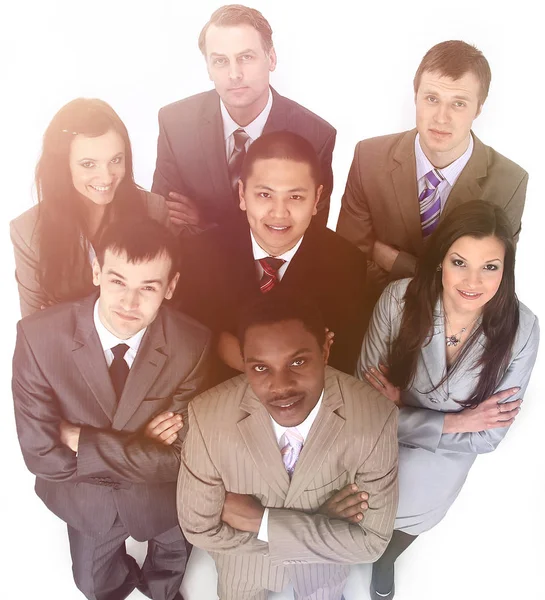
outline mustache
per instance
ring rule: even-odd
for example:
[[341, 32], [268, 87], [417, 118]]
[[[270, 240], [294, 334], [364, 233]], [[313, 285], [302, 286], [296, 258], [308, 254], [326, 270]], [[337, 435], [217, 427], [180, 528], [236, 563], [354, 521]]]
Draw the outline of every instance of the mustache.
[[280, 403], [284, 402], [288, 400], [293, 400], [293, 401], [301, 399], [304, 397], [304, 393], [293, 390], [294, 391], [283, 392], [285, 393], [275, 395], [269, 399], [269, 403]]

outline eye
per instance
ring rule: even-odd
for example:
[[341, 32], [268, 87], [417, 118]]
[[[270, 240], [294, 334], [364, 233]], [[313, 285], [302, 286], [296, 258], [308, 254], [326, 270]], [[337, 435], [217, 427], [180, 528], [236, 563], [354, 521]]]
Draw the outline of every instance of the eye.
[[291, 364], [290, 366], [298, 367], [303, 365], [307, 362], [303, 359], [295, 359]]
[[453, 259], [452, 262], [453, 265], [457, 267], [461, 267], [464, 266], [464, 262], [460, 259]]
[[267, 369], [268, 368], [264, 365], [255, 365], [253, 368], [255, 372], [261, 373], [265, 372]]
[[152, 286], [144, 286], [143, 289], [145, 291], [149, 291], [154, 292], [157, 290]]
[[215, 66], [223, 66], [227, 64], [227, 59], [223, 58], [215, 58], [212, 64]]
[[290, 199], [295, 200], [303, 200], [304, 198], [300, 195], [292, 195], [291, 197], [290, 195]]
[[253, 57], [252, 55], [243, 55], [240, 57], [241, 61], [246, 62], [250, 61], [254, 58]]
[[484, 269], [488, 271], [497, 271], [499, 267], [497, 265], [493, 264], [489, 264], [485, 266]]
[[124, 284], [121, 280], [117, 279], [112, 279], [111, 282], [112, 283], [115, 285], [118, 285], [123, 286]]
[[81, 166], [82, 166], [87, 169], [91, 168], [95, 166], [95, 163], [91, 161], [83, 161], [81, 164], [80, 162]]
[[123, 158], [124, 157], [119, 156], [114, 158], [111, 161], [112, 164], [120, 164], [122, 162]]
[[436, 103], [438, 100], [435, 96], [431, 96], [431, 95], [426, 97], [426, 100], [431, 103]]
[[269, 199], [271, 197], [270, 193], [266, 192], [261, 192], [257, 195], [259, 195], [259, 197]]
[[455, 107], [458, 108], [462, 108], [466, 106], [466, 103], [462, 101], [456, 101], [454, 104]]

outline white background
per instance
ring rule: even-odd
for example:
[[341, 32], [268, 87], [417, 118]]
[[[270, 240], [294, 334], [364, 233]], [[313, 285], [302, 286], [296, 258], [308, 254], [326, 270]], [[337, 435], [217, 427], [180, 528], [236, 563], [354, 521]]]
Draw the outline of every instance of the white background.
[[[32, 180], [43, 132], [54, 114], [64, 103], [78, 96], [99, 97], [109, 102], [125, 121], [133, 142], [136, 181], [149, 190], [155, 163], [158, 108], [170, 102], [210, 88], [203, 60], [196, 45], [199, 31], [219, 2], [172, 0], [107, 0], [33, 1], [3, 2], [0, 47], [0, 168], [3, 191], [0, 212], [2, 227], [0, 242], [5, 327], [0, 359], [2, 468], [1, 503], [3, 528], [2, 597], [72, 600], [82, 597], [73, 586], [65, 527], [33, 494], [33, 478], [25, 469], [16, 439], [10, 391], [10, 364], [19, 312], [7, 222], [34, 203]], [[543, 32], [536, 2], [522, 0], [507, 6], [493, 0], [434, 3], [425, 0], [370, 2], [339, 0], [325, 4], [308, 0], [254, 1], [272, 24], [279, 65], [271, 80], [277, 90], [329, 120], [339, 131], [334, 157], [335, 186], [329, 227], [334, 228], [354, 145], [361, 139], [414, 127], [412, 78], [422, 56], [436, 42], [458, 38], [477, 45], [489, 59], [493, 75], [490, 96], [473, 129], [482, 140], [524, 167], [531, 175], [517, 256], [517, 289], [520, 299], [545, 321], [544, 278], [542, 166], [543, 124]], [[545, 451], [542, 445], [545, 407], [540, 388], [544, 381], [545, 359], [542, 350], [520, 416], [497, 452], [478, 458], [463, 492], [443, 522], [416, 542], [398, 562], [396, 583], [398, 600], [545, 598], [543, 581], [545, 533], [541, 514], [545, 490]], [[202, 553], [194, 552], [183, 588], [187, 600], [213, 600], [215, 585], [213, 568]], [[354, 568], [345, 593], [346, 600], [368, 599], [369, 565]], [[143, 547], [131, 544], [132, 550], [142, 557]]]

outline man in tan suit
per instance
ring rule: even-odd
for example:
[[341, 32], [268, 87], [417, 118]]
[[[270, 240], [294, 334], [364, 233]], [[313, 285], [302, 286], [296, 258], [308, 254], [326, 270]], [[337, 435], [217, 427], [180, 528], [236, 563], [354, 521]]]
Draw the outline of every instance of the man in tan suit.
[[519, 236], [528, 178], [528, 174], [519, 166], [484, 144], [471, 131], [472, 123], [480, 113], [488, 92], [491, 76], [488, 62], [479, 50], [461, 41], [447, 41], [434, 46], [424, 57], [417, 71], [414, 81], [416, 112], [416, 130], [374, 138], [358, 142], [342, 202], [337, 231], [367, 254], [369, 283], [374, 283], [378, 295], [389, 281], [413, 275], [417, 258], [423, 253], [426, 240], [444, 214], [460, 203], [476, 199], [489, 200], [504, 208], [511, 222], [515, 239]]
[[189, 429], [183, 451], [178, 486], [178, 516], [188, 541], [212, 553], [219, 575], [218, 592], [221, 600], [265, 600], [269, 591], [280, 591], [291, 581], [298, 599], [340, 600], [350, 564], [374, 561], [382, 554], [391, 536], [397, 504], [397, 410], [369, 386], [326, 365], [329, 350], [322, 318], [316, 309], [288, 296], [264, 296], [245, 312], [239, 334], [246, 372], [203, 394], [189, 405]]

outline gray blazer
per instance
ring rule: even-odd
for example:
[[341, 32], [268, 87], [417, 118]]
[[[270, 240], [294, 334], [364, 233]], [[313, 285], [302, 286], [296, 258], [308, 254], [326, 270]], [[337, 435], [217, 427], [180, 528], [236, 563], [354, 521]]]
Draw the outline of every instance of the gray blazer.
[[[17, 431], [26, 465], [36, 476], [36, 492], [50, 510], [73, 527], [86, 534], [103, 533], [109, 530], [118, 514], [132, 537], [141, 541], [149, 539], [175, 526], [177, 522], [175, 498], [176, 482], [180, 461], [181, 439], [185, 434], [185, 426], [178, 441], [168, 447], [142, 436], [143, 427], [158, 413], [169, 410], [186, 415], [188, 402], [203, 389], [210, 335], [208, 330], [185, 315], [162, 306], [156, 318], [148, 327], [128, 376], [121, 398], [117, 402], [104, 354], [93, 320], [95, 294], [80, 301], [64, 303], [36, 313], [19, 322], [13, 365], [13, 391]], [[77, 455], [60, 442], [59, 423], [61, 419], [82, 427]]]
[[[434, 312], [434, 330], [431, 342], [422, 349], [417, 365], [415, 379], [410, 388], [402, 393], [402, 399], [406, 407], [400, 410], [398, 433], [399, 445], [399, 503], [395, 528], [415, 535], [430, 529], [442, 519], [457, 496], [477, 455], [493, 451], [507, 433], [508, 427], [472, 433], [443, 434], [444, 413], [458, 411], [462, 409], [456, 401], [467, 399], [475, 387], [481, 369], [473, 368], [480, 355], [485, 339], [483, 334], [465, 358], [457, 371], [438, 389], [431, 391], [443, 377], [447, 369], [443, 314], [439, 304]], [[392, 283], [386, 288], [375, 308], [370, 326], [364, 340], [356, 374], [360, 379], [364, 379], [364, 370], [386, 361], [390, 346], [398, 335], [403, 313], [404, 295], [410, 279], [404, 279]], [[520, 303], [520, 323], [508, 367], [496, 391], [518, 386], [522, 389], [512, 400], [523, 397], [536, 359], [539, 340], [538, 318], [525, 306]]]
[[[10, 223], [10, 233], [15, 255], [16, 272], [22, 317], [27, 316], [54, 302], [41, 287], [38, 280], [39, 254], [39, 212], [40, 204], [34, 206], [20, 215]], [[143, 191], [147, 214], [165, 226], [170, 226], [167, 204], [162, 196]], [[90, 263], [82, 264], [83, 297], [95, 291], [92, 281], [92, 273]], [[74, 297], [74, 287], [78, 282], [67, 282], [64, 290], [56, 290], [60, 296]]]

